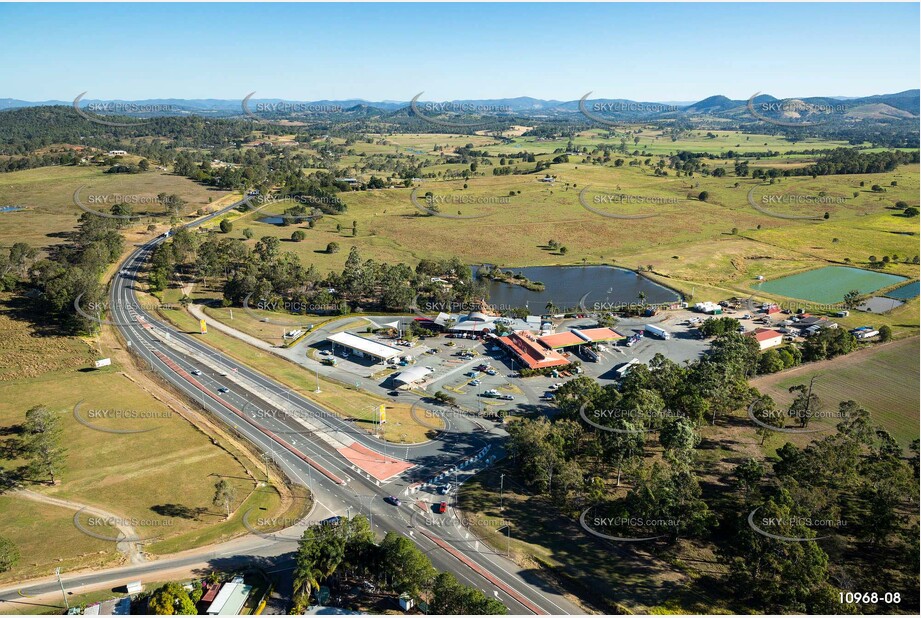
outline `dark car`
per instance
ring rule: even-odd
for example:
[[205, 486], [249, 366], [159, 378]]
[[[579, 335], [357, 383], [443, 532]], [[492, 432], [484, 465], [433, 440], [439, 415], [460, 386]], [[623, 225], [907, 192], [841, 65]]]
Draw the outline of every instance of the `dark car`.
[[400, 506], [402, 504], [401, 503], [400, 499], [394, 496], [388, 496], [384, 498], [384, 501], [392, 505], [396, 506]]

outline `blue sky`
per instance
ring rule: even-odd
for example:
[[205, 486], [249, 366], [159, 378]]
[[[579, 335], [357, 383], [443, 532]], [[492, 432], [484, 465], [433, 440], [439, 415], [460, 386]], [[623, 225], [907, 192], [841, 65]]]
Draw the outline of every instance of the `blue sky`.
[[466, 4], [121, 4], [0, 5], [0, 22], [5, 25], [0, 54], [0, 96], [30, 100], [71, 100], [81, 92], [99, 99], [190, 98], [238, 99], [255, 90], [257, 98], [407, 100], [422, 90], [428, 100], [525, 96], [573, 100], [593, 90], [592, 97], [658, 101], [694, 101], [717, 93], [744, 100], [758, 90], [780, 97], [820, 95], [857, 96], [894, 92], [919, 87], [919, 5], [915, 3], [881, 4]]

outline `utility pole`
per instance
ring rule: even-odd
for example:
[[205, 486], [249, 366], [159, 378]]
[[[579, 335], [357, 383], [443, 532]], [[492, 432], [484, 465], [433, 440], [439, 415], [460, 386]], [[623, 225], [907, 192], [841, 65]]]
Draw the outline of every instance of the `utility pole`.
[[61, 577], [61, 571], [60, 567], [55, 569], [55, 574], [57, 577], [61, 590], [64, 602], [67, 610], [70, 610], [69, 605], [66, 594]]
[[316, 388], [314, 392], [318, 394], [321, 393], [319, 375], [318, 365], [315, 369], [316, 369], [316, 378], [317, 384]]
[[270, 457], [271, 456], [267, 453], [263, 453], [262, 456], [265, 466], [266, 485], [270, 484], [269, 483], [268, 461]]

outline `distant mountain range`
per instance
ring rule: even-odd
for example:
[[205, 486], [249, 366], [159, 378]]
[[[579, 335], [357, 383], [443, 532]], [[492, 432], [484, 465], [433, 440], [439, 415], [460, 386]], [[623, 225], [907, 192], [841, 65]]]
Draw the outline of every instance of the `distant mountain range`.
[[[564, 101], [539, 99], [529, 97], [453, 100], [423, 107], [425, 113], [437, 114], [442, 110], [476, 110], [486, 115], [537, 117], [575, 114], [583, 109], [601, 116], [616, 118], [665, 118], [676, 115], [705, 115], [737, 120], [750, 117], [749, 100], [734, 100], [719, 94], [696, 102], [646, 102], [623, 99], [593, 99]], [[896, 93], [851, 98], [835, 96], [778, 99], [768, 94], [760, 94], [751, 102], [767, 116], [782, 118], [792, 113], [798, 119], [815, 114], [832, 114], [853, 119], [905, 119], [917, 117], [921, 106], [921, 91], [914, 89]], [[80, 107], [97, 106], [104, 112], [111, 106], [123, 115], [148, 116], [169, 116], [196, 115], [220, 117], [243, 116], [242, 100], [212, 99], [170, 99], [119, 100], [81, 99]], [[291, 115], [299, 115], [299, 110], [334, 109], [342, 113], [360, 115], [388, 114], [409, 108], [411, 101], [371, 101], [359, 99], [303, 101], [253, 98], [248, 101], [248, 109], [264, 114], [280, 103], [287, 104], [271, 115], [284, 118], [283, 110], [292, 105], [296, 111]], [[7, 98], [0, 100], [0, 110], [56, 105], [73, 106], [73, 101], [53, 100], [36, 102]], [[420, 97], [416, 105], [425, 106], [433, 102]]]

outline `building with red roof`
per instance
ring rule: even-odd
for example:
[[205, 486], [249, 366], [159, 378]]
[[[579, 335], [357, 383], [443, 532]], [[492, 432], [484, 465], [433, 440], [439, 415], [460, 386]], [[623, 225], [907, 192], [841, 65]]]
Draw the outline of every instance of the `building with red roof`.
[[508, 350], [516, 356], [521, 363], [531, 369], [540, 369], [550, 367], [569, 365], [570, 361], [564, 355], [541, 343], [535, 335], [528, 331], [519, 330], [498, 339]]
[[758, 328], [748, 334], [753, 337], [754, 337], [759, 344], [761, 350], [763, 350], [780, 345], [782, 344], [783, 334], [776, 330], [765, 328]]

